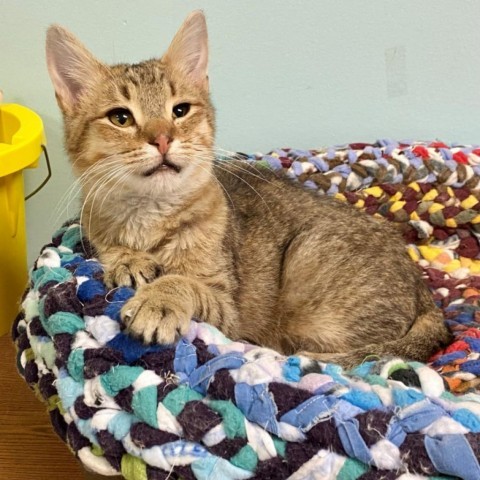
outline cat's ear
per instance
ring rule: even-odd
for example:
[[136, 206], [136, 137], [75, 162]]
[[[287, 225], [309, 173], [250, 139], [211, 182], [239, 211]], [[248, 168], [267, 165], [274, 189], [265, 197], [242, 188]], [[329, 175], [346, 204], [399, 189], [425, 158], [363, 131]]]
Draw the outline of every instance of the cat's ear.
[[92, 55], [75, 36], [61, 26], [53, 25], [47, 30], [46, 47], [47, 66], [56, 94], [57, 100], [61, 109], [66, 113], [70, 113], [74, 107], [79, 98], [86, 89], [93, 86], [98, 80], [101, 73], [105, 66]]
[[198, 10], [191, 13], [184, 22], [176, 34], [167, 51], [162, 60], [166, 63], [172, 65], [175, 69], [179, 69], [195, 83], [199, 86], [208, 89], [208, 77], [207, 73], [208, 61], [208, 37], [205, 17], [202, 11]]

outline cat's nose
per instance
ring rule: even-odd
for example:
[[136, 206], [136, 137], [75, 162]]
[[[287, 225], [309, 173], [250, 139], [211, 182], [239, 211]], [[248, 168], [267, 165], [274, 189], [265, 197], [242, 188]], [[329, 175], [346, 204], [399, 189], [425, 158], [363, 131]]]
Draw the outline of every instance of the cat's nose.
[[172, 139], [168, 136], [164, 134], [159, 134], [152, 143], [152, 144], [156, 146], [159, 151], [162, 155], [166, 154], [170, 146]]

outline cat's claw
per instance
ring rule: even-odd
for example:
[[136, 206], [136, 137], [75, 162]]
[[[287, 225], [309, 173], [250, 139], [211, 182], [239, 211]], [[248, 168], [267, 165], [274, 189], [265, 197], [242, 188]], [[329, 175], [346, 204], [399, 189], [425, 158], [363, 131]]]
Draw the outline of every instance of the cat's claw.
[[105, 268], [105, 275], [104, 280], [106, 285], [110, 288], [114, 288], [123, 286], [137, 288], [143, 285], [150, 283], [163, 274], [163, 269], [152, 256], [146, 253], [137, 252], [131, 256], [123, 255], [113, 261], [104, 264]]
[[129, 309], [124, 312], [122, 312], [122, 319], [124, 322], [125, 323], [129, 323], [131, 319], [134, 315], [134, 311], [133, 309]]
[[152, 285], [143, 285], [131, 299], [126, 302], [121, 311], [121, 318], [128, 333], [134, 337], [139, 339], [146, 344], [173, 344], [182, 336], [188, 332], [190, 322], [193, 312], [189, 312], [187, 307], [180, 305], [177, 298], [170, 298]]

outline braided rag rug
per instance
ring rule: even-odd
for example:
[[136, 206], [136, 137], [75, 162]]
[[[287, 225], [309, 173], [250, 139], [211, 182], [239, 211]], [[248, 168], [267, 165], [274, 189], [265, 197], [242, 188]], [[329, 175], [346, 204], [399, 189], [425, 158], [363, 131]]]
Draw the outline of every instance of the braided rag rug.
[[270, 350], [228, 340], [212, 326], [192, 321], [189, 334], [174, 346], [144, 346], [122, 332], [118, 314], [124, 302], [135, 293], [130, 287], [108, 291], [102, 281], [103, 272], [86, 241], [81, 241], [79, 224], [70, 222], [54, 234], [52, 243], [45, 246], [31, 273], [30, 286], [13, 329], [19, 368], [27, 383], [46, 401], [55, 431], [88, 468], [103, 475], [121, 474], [129, 480], [190, 479], [376, 479], [445, 478], [480, 479], [480, 233], [480, 149], [439, 143], [401, 143], [381, 141], [374, 144], [354, 144], [323, 150], [276, 150], [267, 155], [244, 155], [247, 161], [287, 170], [287, 174], [311, 188], [403, 225], [410, 255], [419, 264], [455, 338], [451, 346], [433, 356], [429, 365], [392, 358], [366, 362], [348, 372], [333, 364], [319, 364], [296, 356], [286, 358]]

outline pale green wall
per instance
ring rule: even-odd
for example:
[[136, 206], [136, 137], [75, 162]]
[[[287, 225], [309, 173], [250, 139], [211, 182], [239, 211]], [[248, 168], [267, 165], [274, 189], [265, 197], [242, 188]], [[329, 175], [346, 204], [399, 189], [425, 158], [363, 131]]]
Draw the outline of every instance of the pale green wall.
[[[218, 145], [231, 150], [262, 151], [281, 146], [303, 148], [355, 141], [372, 141], [378, 138], [440, 139], [480, 144], [480, 0], [329, 0], [291, 1], [267, 0], [246, 1], [213, 0], [207, 1], [143, 0], [62, 1], [56, 0], [0, 0], [0, 87], [5, 91], [6, 101], [24, 104], [37, 111], [44, 119], [55, 176], [44, 190], [28, 203], [27, 214], [30, 261], [36, 256], [40, 246], [48, 241], [51, 233], [65, 216], [54, 213], [60, 199], [72, 180], [62, 146], [61, 120], [45, 68], [43, 43], [46, 28], [52, 22], [60, 23], [73, 31], [104, 61], [136, 61], [161, 54], [187, 13], [196, 8], [204, 8], [209, 26], [211, 50], [210, 76], [218, 123]], [[44, 174], [44, 168], [27, 172], [26, 185], [30, 191]]]

